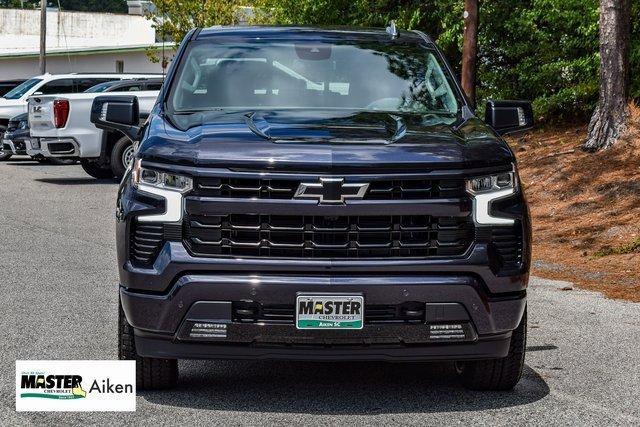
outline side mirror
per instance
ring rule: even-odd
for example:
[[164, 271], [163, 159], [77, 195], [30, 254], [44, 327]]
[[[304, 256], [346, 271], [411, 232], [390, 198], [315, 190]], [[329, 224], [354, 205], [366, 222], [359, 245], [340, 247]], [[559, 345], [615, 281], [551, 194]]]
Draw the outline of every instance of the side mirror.
[[485, 116], [485, 122], [491, 126], [498, 134], [503, 135], [511, 134], [524, 131], [532, 128], [534, 123], [532, 106], [531, 102], [518, 100], [510, 101], [501, 101], [489, 100], [486, 105]]
[[108, 130], [118, 130], [122, 132], [133, 141], [137, 140], [138, 134], [140, 130], [140, 118], [138, 100], [136, 96], [100, 96], [95, 98], [92, 105], [90, 121], [95, 124], [97, 128]]

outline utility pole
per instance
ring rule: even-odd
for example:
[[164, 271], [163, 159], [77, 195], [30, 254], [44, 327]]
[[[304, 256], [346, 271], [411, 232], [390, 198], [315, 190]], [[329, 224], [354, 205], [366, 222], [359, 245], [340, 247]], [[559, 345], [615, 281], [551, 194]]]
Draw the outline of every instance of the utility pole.
[[39, 62], [40, 74], [46, 74], [46, 14], [47, 0], [41, 0], [40, 23], [40, 49]]
[[464, 31], [462, 61], [462, 87], [474, 109], [476, 105], [476, 66], [477, 48], [478, 26], [478, 0], [464, 0]]

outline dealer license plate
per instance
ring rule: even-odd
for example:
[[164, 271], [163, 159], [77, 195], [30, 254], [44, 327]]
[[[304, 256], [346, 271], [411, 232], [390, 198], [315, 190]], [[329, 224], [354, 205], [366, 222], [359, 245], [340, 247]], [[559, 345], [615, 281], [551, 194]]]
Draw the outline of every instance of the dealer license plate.
[[296, 329], [362, 329], [364, 317], [364, 297], [360, 295], [332, 294], [307, 294], [301, 293], [297, 295], [296, 304]]

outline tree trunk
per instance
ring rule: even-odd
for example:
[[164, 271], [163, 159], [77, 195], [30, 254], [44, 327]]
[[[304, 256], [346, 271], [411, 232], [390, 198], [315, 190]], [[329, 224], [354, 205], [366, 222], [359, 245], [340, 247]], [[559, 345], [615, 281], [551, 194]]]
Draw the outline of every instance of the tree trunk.
[[584, 150], [593, 151], [607, 148], [614, 144], [625, 129], [628, 117], [629, 85], [630, 16], [630, 0], [600, 0], [600, 77], [599, 104], [592, 117], [589, 126], [588, 138], [584, 145]]
[[463, 51], [462, 54], [462, 87], [469, 100], [474, 108], [476, 104], [476, 66], [477, 48], [478, 26], [478, 0], [465, 0], [464, 25]]

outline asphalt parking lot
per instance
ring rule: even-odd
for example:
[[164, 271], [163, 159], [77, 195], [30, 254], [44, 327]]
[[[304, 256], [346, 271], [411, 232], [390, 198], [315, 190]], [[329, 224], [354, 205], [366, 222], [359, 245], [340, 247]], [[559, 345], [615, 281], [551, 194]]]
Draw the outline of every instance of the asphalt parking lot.
[[117, 272], [115, 267], [114, 206], [117, 184], [87, 177], [79, 166], [42, 166], [35, 162], [15, 158], [0, 164], [0, 279], [3, 295], [1, 369], [0, 425], [47, 424], [134, 424], [138, 425], [209, 424], [402, 424], [406, 425], [479, 424], [505, 425], [534, 424], [640, 424], [640, 304], [606, 300], [601, 295], [578, 290], [562, 291], [569, 284], [533, 278], [529, 294], [529, 339], [524, 378], [512, 393], [483, 393], [464, 390], [458, 383], [450, 364], [331, 364], [271, 362], [181, 362], [180, 388], [170, 392], [139, 392], [136, 413], [15, 413], [15, 359], [116, 359]]

